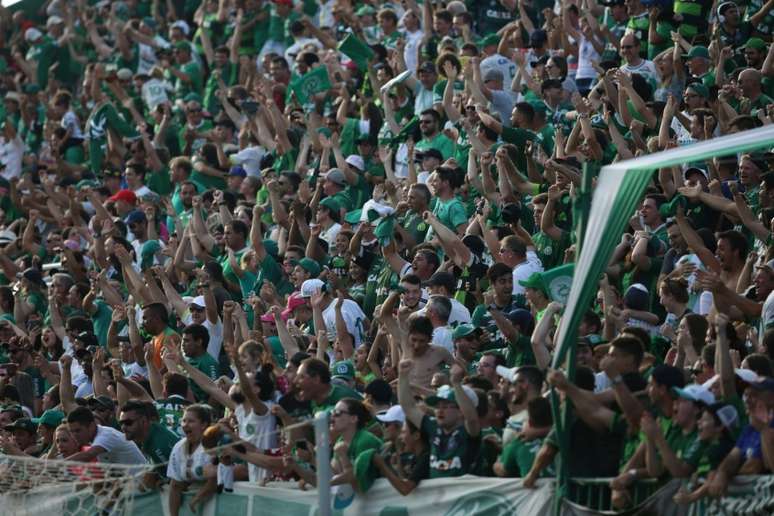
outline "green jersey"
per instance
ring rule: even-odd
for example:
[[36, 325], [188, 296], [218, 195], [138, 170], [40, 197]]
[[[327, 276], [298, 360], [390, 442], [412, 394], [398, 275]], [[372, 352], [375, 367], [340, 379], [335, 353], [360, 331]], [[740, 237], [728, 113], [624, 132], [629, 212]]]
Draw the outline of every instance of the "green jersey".
[[[209, 377], [211, 379], [216, 381], [219, 376], [219, 366], [216, 360], [210, 356], [206, 351], [202, 355], [192, 358], [187, 358], [188, 363]], [[195, 397], [198, 402], [203, 402], [207, 400], [209, 396], [195, 383], [191, 380], [190, 385]]]
[[[383, 441], [370, 432], [364, 429], [360, 429], [356, 431], [349, 444], [348, 455], [351, 461], [354, 462], [358, 455], [370, 449], [379, 449], [383, 446]], [[343, 437], [340, 436], [337, 440], [337, 442], [343, 442]]]
[[[450, 198], [452, 199], [444, 200], [438, 199], [432, 212], [438, 219], [442, 223], [448, 228], [455, 232], [457, 227], [468, 222], [468, 218], [463, 203], [455, 197]], [[429, 232], [428, 236], [433, 233]]]
[[[536, 456], [543, 444], [544, 438], [539, 438], [528, 441], [517, 439], [512, 440], [503, 450], [499, 459], [505, 470], [506, 476], [513, 477], [524, 477], [531, 469]], [[542, 470], [540, 476], [542, 478], [555, 476], [555, 471], [553, 463], [546, 468]]]
[[448, 434], [438, 424], [435, 418], [425, 415], [422, 420], [421, 429], [429, 438], [431, 446], [430, 455], [430, 478], [442, 478], [463, 476], [468, 473], [478, 455], [481, 442], [480, 436], [470, 436], [463, 423]]
[[439, 133], [431, 139], [424, 138], [418, 142], [416, 144], [415, 148], [417, 152], [424, 151], [432, 148], [438, 150], [441, 154], [444, 161], [454, 156], [455, 143], [452, 141], [442, 133]]
[[147, 438], [143, 444], [141, 449], [143, 453], [150, 462], [154, 464], [163, 464], [168, 462], [172, 450], [179, 439], [177, 435], [166, 427], [154, 421], [151, 425]]
[[184, 410], [187, 406], [191, 404], [187, 399], [177, 395], [173, 395], [168, 398], [156, 400], [155, 405], [161, 424], [180, 438], [184, 437], [181, 424]]

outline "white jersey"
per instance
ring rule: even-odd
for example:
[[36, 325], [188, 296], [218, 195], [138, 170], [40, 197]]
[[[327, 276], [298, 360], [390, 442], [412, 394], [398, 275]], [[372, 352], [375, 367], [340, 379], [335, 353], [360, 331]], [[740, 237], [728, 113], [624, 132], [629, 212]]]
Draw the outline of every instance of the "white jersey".
[[[274, 405], [272, 401], [265, 401], [268, 411], [262, 416], [255, 413], [247, 402], [238, 405], [234, 412], [238, 422], [239, 433], [239, 437], [249, 442], [257, 448], [262, 451], [274, 449], [278, 447], [278, 440], [276, 432], [277, 426], [276, 416], [272, 414], [271, 410]], [[259, 481], [269, 476], [269, 471], [252, 464], [248, 464], [249, 481], [254, 482]]]
[[517, 72], [517, 68], [516, 63], [506, 57], [499, 54], [494, 54], [482, 60], [480, 64], [481, 76], [485, 76], [488, 71], [493, 70], [497, 70], [501, 72], [503, 76], [503, 89], [510, 89], [512, 81]]
[[[341, 309], [342, 315], [345, 322], [348, 332], [353, 338], [354, 348], [357, 348], [363, 341], [365, 332], [364, 323], [366, 316], [358, 304], [354, 301], [345, 298]], [[322, 313], [329, 341], [333, 342], [337, 336], [336, 329], [336, 317], [335, 306], [338, 300], [334, 299]]]
[[187, 438], [184, 438], [176, 443], [171, 452], [167, 469], [167, 475], [171, 480], [175, 480], [181, 482], [204, 480], [204, 467], [211, 463], [211, 458], [200, 443], [193, 453], [189, 455]]

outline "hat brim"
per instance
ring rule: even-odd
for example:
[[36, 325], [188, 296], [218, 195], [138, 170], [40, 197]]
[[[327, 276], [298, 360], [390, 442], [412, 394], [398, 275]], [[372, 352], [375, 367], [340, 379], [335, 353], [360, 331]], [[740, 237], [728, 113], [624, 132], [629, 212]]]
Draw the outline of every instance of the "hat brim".
[[440, 397], [436, 395], [433, 395], [425, 398], [425, 404], [431, 407], [435, 406], [440, 402], [444, 401], [447, 402], [452, 403], [458, 406], [456, 399], [451, 399]]

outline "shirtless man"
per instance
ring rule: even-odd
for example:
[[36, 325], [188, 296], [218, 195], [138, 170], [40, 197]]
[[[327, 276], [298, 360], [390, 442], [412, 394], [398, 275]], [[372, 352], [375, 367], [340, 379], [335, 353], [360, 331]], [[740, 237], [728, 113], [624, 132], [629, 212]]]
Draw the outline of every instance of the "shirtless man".
[[389, 334], [400, 343], [400, 351], [403, 359], [412, 359], [412, 368], [410, 379], [412, 385], [426, 388], [430, 386], [434, 374], [440, 371], [440, 365], [444, 363], [451, 365], [457, 363], [451, 353], [443, 347], [431, 345], [434, 328], [430, 320], [426, 317], [412, 313], [404, 323], [404, 330], [395, 315], [395, 311], [401, 296], [398, 291], [393, 291], [384, 302], [379, 314], [379, 318], [386, 328]]

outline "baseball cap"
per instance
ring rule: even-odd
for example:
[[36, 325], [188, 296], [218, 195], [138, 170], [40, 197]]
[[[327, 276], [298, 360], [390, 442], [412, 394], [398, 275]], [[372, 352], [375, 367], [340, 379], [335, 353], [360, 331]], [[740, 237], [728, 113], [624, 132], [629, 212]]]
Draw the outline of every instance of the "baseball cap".
[[750, 48], [760, 50], [766, 50], [767, 46], [766, 42], [762, 39], [757, 37], [752, 37], [748, 39], [743, 48]]
[[108, 199], [110, 201], [123, 201], [129, 204], [136, 204], [137, 198], [134, 192], [128, 189], [124, 189], [119, 191]]
[[301, 297], [308, 298], [312, 296], [317, 289], [322, 290], [326, 284], [322, 280], [314, 278], [304, 281], [301, 286], [300, 293]]
[[701, 45], [697, 45], [693, 47], [688, 53], [683, 55], [683, 59], [691, 59], [697, 57], [708, 59], [710, 58], [709, 52], [707, 47]]
[[439, 149], [433, 148], [428, 148], [428, 149], [416, 153], [416, 158], [420, 160], [428, 158], [435, 158], [442, 162], [443, 156]]
[[405, 413], [400, 405], [394, 405], [385, 411], [382, 411], [376, 414], [376, 419], [384, 423], [401, 423], [405, 422]]
[[523, 334], [529, 335], [533, 333], [535, 322], [534, 317], [529, 310], [521, 308], [517, 308], [505, 313], [505, 317], [514, 325], [518, 327], [519, 331]]
[[348, 156], [345, 161], [347, 163], [361, 171], [365, 171], [365, 164], [364, 160], [361, 156], [352, 154]]
[[355, 13], [356, 16], [361, 16], [372, 15], [376, 14], [376, 10], [372, 6], [368, 5], [363, 5], [356, 10]]
[[92, 351], [88, 348], [92, 348], [97, 349], [98, 345], [97, 337], [92, 333], [88, 331], [85, 331], [78, 334], [74, 339], [81, 342], [86, 346], [86, 350], [82, 349], [78, 351]]
[[20, 430], [24, 430], [34, 434], [37, 430], [37, 425], [29, 418], [21, 418], [16, 420], [13, 424], [7, 425], [3, 428], [7, 431]]
[[25, 279], [30, 282], [40, 285], [46, 285], [42, 277], [42, 273], [39, 269], [30, 267], [22, 272], [18, 277]]
[[331, 367], [331, 377], [334, 379], [338, 378], [339, 379], [350, 380], [354, 379], [355, 375], [355, 370], [354, 365], [351, 360], [343, 360], [334, 363]]
[[707, 86], [702, 83], [697, 81], [698, 82], [693, 82], [687, 85], [687, 87], [694, 91], [696, 94], [704, 98], [708, 98], [709, 94], [709, 90], [708, 90]]
[[200, 308], [206, 308], [206, 305], [204, 296], [197, 296], [192, 299], [188, 304], [190, 305], [188, 306], [196, 306]]
[[367, 271], [369, 270], [372, 264], [376, 254], [369, 252], [365, 252], [361, 255], [355, 256], [352, 258], [352, 262], [359, 267]]
[[709, 406], [715, 402], [715, 397], [711, 392], [702, 385], [696, 384], [686, 385], [684, 388], [674, 387], [671, 389], [677, 396], [697, 403], [701, 403]]
[[455, 277], [451, 273], [442, 271], [433, 274], [427, 281], [423, 283], [423, 286], [441, 286], [446, 288], [449, 293], [454, 292], [456, 283]]
[[47, 19], [46, 23], [46, 27], [49, 28], [55, 25], [61, 24], [65, 21], [60, 17], [56, 15], [52, 15]]
[[307, 257], [304, 257], [298, 261], [298, 265], [308, 272], [313, 276], [311, 277], [316, 277], [321, 273], [321, 269], [317, 261]]
[[39, 425], [43, 425], [55, 428], [61, 423], [65, 416], [65, 414], [61, 411], [53, 409], [48, 409], [38, 418], [33, 418], [32, 421]]
[[547, 288], [543, 280], [542, 276], [540, 272], [534, 272], [525, 280], [520, 280], [519, 283], [522, 287], [535, 289], [540, 290], [547, 293]]
[[287, 301], [286, 308], [282, 311], [281, 316], [285, 321], [292, 315], [294, 310], [298, 307], [306, 304], [304, 298], [298, 293], [294, 293], [289, 296]]
[[500, 37], [496, 33], [492, 33], [478, 40], [477, 45], [481, 48], [488, 46], [495, 45], [499, 45]]
[[[759, 381], [760, 377], [752, 370], [740, 368], [735, 368], [735, 375], [742, 381], [746, 383], [751, 384]], [[703, 383], [703, 387], [710, 389], [719, 379], [721, 375], [717, 374], [711, 378]]]
[[689, 176], [689, 175], [697, 173], [701, 174], [705, 179], [709, 180], [709, 178], [708, 174], [706, 170], [698, 167], [688, 167], [683, 173], [683, 177], [687, 180]]
[[170, 29], [175, 28], [179, 28], [183, 33], [187, 37], [190, 32], [190, 27], [188, 23], [186, 21], [182, 20], [178, 20], [176, 21], [170, 25]]
[[464, 323], [459, 325], [452, 331], [452, 339], [455, 340], [466, 337], [475, 333], [479, 329], [470, 324]]
[[735, 429], [739, 421], [738, 412], [734, 406], [729, 404], [725, 404], [718, 402], [708, 406], [707, 409], [717, 416], [721, 423], [727, 430], [732, 431]]
[[234, 166], [232, 166], [229, 171], [229, 175], [231, 176], [242, 177], [242, 178], [247, 177], [247, 174], [245, 170], [242, 166], [238, 165]]
[[417, 72], [424, 72], [435, 73], [436, 71], [435, 65], [431, 62], [429, 61], [425, 61], [418, 67]]
[[339, 213], [341, 206], [336, 200], [331, 197], [324, 197], [319, 203], [319, 207], [324, 207], [331, 211], [335, 213]]
[[[428, 406], [434, 406], [441, 401], [446, 401], [458, 404], [457, 402], [455, 390], [449, 385], [443, 385], [437, 390], [435, 395], [427, 397], [425, 401]], [[467, 386], [462, 386], [463, 391], [473, 404], [474, 406], [478, 406], [478, 397], [474, 390]]]
[[0, 233], [0, 245], [7, 244], [14, 241], [18, 238], [16, 234], [12, 231], [8, 230], [2, 230]]
[[125, 218], [125, 222], [127, 225], [135, 223], [143, 222], [147, 221], [146, 217], [143, 211], [135, 209], [130, 212]]
[[324, 177], [325, 180], [328, 180], [338, 185], [345, 186], [347, 182], [344, 172], [337, 168], [332, 168]]
[[27, 29], [24, 34], [25, 41], [32, 42], [36, 41], [42, 37], [42, 32], [36, 28], [32, 27]]

